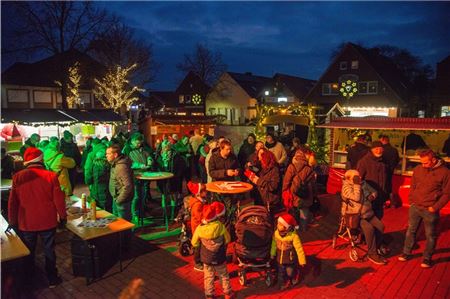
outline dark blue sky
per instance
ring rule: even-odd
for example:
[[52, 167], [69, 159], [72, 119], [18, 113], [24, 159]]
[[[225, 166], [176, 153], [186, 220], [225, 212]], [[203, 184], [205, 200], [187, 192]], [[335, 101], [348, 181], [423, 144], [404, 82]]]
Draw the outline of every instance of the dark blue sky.
[[259, 75], [272, 76], [275, 72], [279, 72], [317, 80], [329, 65], [331, 52], [341, 43], [348, 41], [359, 43], [369, 47], [381, 44], [388, 44], [407, 49], [434, 67], [440, 61], [450, 54], [450, 2], [441, 2], [110, 2], [101, 4], [111, 11], [125, 18], [126, 22], [136, 30], [139, 35], [152, 43], [156, 59], [162, 64], [157, 81], [151, 86], [155, 89], [172, 89], [181, 77], [174, 66], [183, 59], [183, 53], [191, 53], [197, 42], [206, 43], [210, 48], [220, 51], [230, 71], [242, 72], [249, 71]]

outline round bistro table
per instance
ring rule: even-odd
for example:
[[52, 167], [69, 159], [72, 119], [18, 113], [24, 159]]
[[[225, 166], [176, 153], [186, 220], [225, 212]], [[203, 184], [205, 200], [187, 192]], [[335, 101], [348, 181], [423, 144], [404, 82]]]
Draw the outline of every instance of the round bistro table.
[[[168, 231], [168, 226], [169, 228], [168, 221], [167, 207], [166, 200], [167, 186], [168, 180], [174, 176], [174, 174], [169, 172], [157, 172], [145, 171], [143, 172], [139, 172], [135, 174], [136, 179], [142, 180], [155, 181], [165, 181], [163, 185], [163, 189], [161, 195], [161, 206], [163, 210], [164, 216], [164, 220], [166, 231]], [[143, 213], [143, 205], [145, 204], [144, 200], [141, 200], [141, 205], [140, 207], [141, 213], [139, 214]], [[143, 216], [141, 219], [141, 216], [139, 221], [143, 220]]]
[[[215, 181], [213, 182], [207, 183], [206, 186], [207, 191], [220, 194], [239, 194], [248, 192], [252, 190], [253, 189], [253, 185], [249, 183], [245, 182], [237, 181]], [[240, 207], [240, 199], [238, 199], [237, 202], [237, 211], [239, 211]]]

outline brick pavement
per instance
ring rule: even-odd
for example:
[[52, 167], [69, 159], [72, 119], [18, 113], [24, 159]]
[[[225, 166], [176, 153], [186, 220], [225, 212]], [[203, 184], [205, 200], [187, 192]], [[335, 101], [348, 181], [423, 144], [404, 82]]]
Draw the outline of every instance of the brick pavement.
[[[407, 264], [396, 262], [396, 256], [389, 258], [388, 266], [376, 266], [366, 261], [354, 263], [348, 260], [348, 249], [335, 250], [331, 248], [330, 237], [337, 227], [338, 219], [336, 215], [338, 204], [337, 197], [326, 195], [321, 198], [324, 205], [324, 216], [320, 221], [320, 226], [300, 234], [308, 257], [308, 266], [302, 271], [303, 279], [299, 286], [281, 293], [277, 287], [267, 288], [264, 283], [264, 279], [256, 273], [249, 273], [249, 285], [243, 288], [239, 285], [235, 266], [231, 262], [228, 266], [233, 287], [237, 292], [238, 298], [342, 298], [347, 297], [370, 298], [415, 298], [423, 295], [428, 298], [448, 298], [450, 285], [450, 254], [449, 250], [450, 230], [450, 220], [445, 217], [441, 228], [442, 234], [438, 242], [436, 258], [439, 263], [429, 270], [423, 270], [418, 267], [421, 259], [416, 259]], [[58, 267], [64, 280], [62, 284], [51, 290], [47, 288], [43, 273], [36, 273], [33, 285], [29, 291], [21, 287], [12, 298], [117, 298], [121, 291], [135, 278], [143, 278], [142, 298], [202, 298], [203, 290], [203, 276], [201, 272], [193, 271], [192, 257], [181, 257], [176, 250], [176, 237], [157, 242], [148, 242], [138, 238], [133, 239], [132, 250], [124, 256], [124, 272], [119, 272], [118, 263], [105, 274], [103, 279], [86, 287], [84, 278], [72, 276], [71, 264], [70, 243], [71, 233], [66, 231], [58, 234], [57, 243]], [[407, 220], [407, 208], [386, 210], [385, 221], [393, 254], [400, 252]], [[415, 286], [425, 272], [427, 279], [422, 288], [412, 293], [402, 285]], [[409, 275], [400, 275], [399, 266], [409, 270]], [[38, 264], [42, 269], [42, 253], [37, 256]], [[398, 276], [402, 278], [401, 285], [394, 282]], [[418, 244], [423, 248], [423, 239]], [[144, 230], [140, 233], [149, 232]]]

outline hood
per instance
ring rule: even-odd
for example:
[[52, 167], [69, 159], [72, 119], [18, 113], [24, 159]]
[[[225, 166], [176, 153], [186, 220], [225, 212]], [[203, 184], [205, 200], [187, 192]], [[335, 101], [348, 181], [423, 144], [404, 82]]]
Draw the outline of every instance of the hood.
[[445, 167], [445, 161], [443, 159], [439, 158], [438, 159], [436, 165], [432, 167], [433, 170], [438, 168], [444, 165]]
[[202, 228], [200, 232], [200, 238], [213, 239], [217, 238], [218, 237], [222, 234], [223, 234], [222, 224], [217, 220], [202, 225]]
[[292, 162], [293, 166], [294, 165], [296, 169], [300, 169], [309, 164], [304, 154], [305, 153], [299, 152], [293, 157]]
[[125, 164], [129, 165], [130, 169], [131, 167], [131, 161], [127, 156], [121, 155], [115, 159], [112, 164], [114, 166], [118, 165], [119, 164]]

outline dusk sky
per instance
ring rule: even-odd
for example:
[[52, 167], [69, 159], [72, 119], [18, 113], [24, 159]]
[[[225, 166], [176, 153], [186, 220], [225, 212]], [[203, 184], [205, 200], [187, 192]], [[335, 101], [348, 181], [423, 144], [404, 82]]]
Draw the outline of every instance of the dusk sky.
[[258, 75], [271, 76], [277, 72], [313, 79], [318, 79], [330, 63], [330, 56], [340, 43], [350, 41], [368, 47], [385, 44], [407, 49], [413, 54], [422, 58], [424, 62], [435, 68], [437, 63], [450, 54], [450, 2], [96, 2], [101, 6], [122, 17], [127, 25], [135, 29], [138, 36], [152, 43], [156, 61], [161, 65], [155, 82], [150, 86], [152, 90], [173, 90], [182, 78], [175, 65], [183, 60], [183, 53], [192, 53], [196, 43], [203, 43], [215, 51], [220, 51], [229, 71], [240, 72], [251, 72]]

